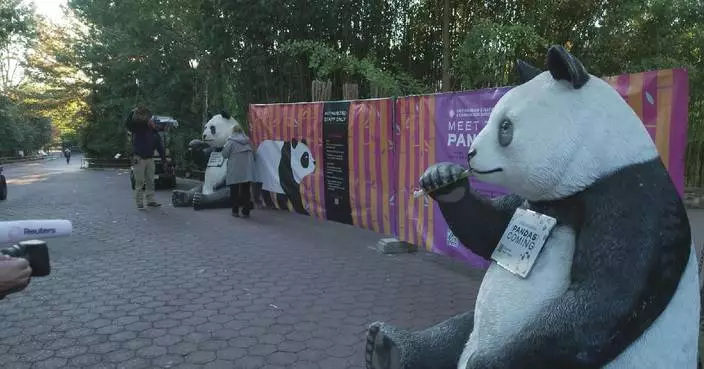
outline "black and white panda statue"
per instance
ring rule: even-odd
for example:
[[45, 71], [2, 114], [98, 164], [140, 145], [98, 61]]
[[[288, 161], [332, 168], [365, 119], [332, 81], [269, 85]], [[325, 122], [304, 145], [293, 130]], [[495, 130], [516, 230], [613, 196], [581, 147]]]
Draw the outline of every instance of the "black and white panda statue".
[[[290, 141], [264, 140], [258, 145], [255, 156], [257, 163], [257, 177], [261, 184], [262, 190], [276, 194], [278, 208], [286, 209], [289, 201], [297, 213], [309, 215], [302, 200], [300, 189], [300, 184], [303, 178], [315, 172], [315, 161], [306, 140], [294, 139]], [[271, 197], [264, 195], [263, 199], [268, 207], [274, 207]]]
[[226, 184], [227, 164], [228, 158], [222, 156], [221, 152], [228, 138], [235, 126], [240, 126], [239, 122], [225, 111], [211, 116], [204, 126], [201, 139], [195, 139], [189, 142], [188, 149], [193, 158], [205, 172], [203, 184], [187, 190], [173, 190], [172, 195], [172, 203], [174, 207], [183, 207], [192, 206], [194, 210], [199, 210], [231, 207], [229, 188]]
[[[484, 199], [471, 190], [464, 167], [448, 163], [432, 164], [420, 178], [420, 187], [435, 200], [455, 236], [475, 253], [491, 261], [479, 289], [474, 309], [422, 331], [406, 331], [379, 321], [370, 325], [367, 335], [366, 362], [369, 369], [695, 369], [697, 364], [700, 306], [698, 267], [685, 207], [642, 122], [619, 94], [604, 81], [589, 74], [580, 61], [558, 45], [548, 50], [546, 73], [519, 60], [518, 69], [522, 84], [505, 93], [492, 111], [487, 124], [474, 141], [468, 153], [469, 172], [480, 180], [508, 188], [513, 194], [492, 200]], [[517, 273], [517, 265], [524, 262], [514, 247], [504, 254], [507, 237], [520, 218], [556, 220], [527, 274]]]

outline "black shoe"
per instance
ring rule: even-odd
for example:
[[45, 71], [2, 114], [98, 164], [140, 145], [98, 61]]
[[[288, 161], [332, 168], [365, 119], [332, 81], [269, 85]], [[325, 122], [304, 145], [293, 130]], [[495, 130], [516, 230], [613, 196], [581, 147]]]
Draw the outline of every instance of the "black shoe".
[[155, 208], [160, 207], [161, 207], [161, 204], [153, 201], [148, 203], [147, 202], [147, 206]]
[[234, 217], [240, 217], [239, 210], [240, 209], [232, 209], [232, 211], [231, 215]]

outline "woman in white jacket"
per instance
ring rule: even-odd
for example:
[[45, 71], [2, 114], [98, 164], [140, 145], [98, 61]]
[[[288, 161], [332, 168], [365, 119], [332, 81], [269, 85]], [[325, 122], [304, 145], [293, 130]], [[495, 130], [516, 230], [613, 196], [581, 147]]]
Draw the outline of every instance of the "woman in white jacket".
[[250, 192], [251, 184], [254, 180], [254, 175], [255, 167], [253, 150], [250, 138], [245, 134], [240, 126], [236, 125], [233, 129], [232, 135], [229, 136], [223, 148], [222, 153], [223, 157], [228, 158], [226, 178], [226, 183], [230, 188], [230, 196], [232, 203], [232, 214], [235, 218], [240, 216], [240, 209], [244, 218], [248, 218], [253, 207]]

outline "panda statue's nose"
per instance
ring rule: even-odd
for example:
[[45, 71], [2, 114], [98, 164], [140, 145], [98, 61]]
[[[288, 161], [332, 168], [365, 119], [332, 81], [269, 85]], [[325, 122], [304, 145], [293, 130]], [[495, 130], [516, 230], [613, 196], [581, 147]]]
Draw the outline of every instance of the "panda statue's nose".
[[207, 136], [205, 133], [203, 136], [203, 140], [204, 140], [208, 137]]
[[476, 149], [473, 149], [468, 152], [467, 157], [468, 163], [475, 155], [476, 157], [477, 152]]

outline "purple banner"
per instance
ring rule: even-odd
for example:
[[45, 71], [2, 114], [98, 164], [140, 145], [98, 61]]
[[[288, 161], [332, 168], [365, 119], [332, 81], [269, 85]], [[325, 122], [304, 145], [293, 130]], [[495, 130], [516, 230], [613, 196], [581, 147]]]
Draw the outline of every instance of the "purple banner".
[[[437, 162], [445, 161], [467, 166], [467, 154], [473, 141], [486, 124], [493, 107], [498, 101], [511, 87], [495, 89], [489, 89], [467, 92], [436, 95], [435, 100], [435, 121], [437, 136], [437, 140], [435, 148]], [[437, 240], [433, 248], [435, 252], [467, 260], [472, 264], [478, 266], [487, 266], [487, 262], [472, 253], [459, 242], [449, 229], [443, 217], [439, 216], [434, 219], [434, 239]], [[493, 197], [504, 195], [509, 192], [501, 187], [484, 183], [472, 177], [471, 184], [473, 189], [486, 196]], [[467, 227], [473, 227], [469, 223]], [[438, 204], [433, 204], [436, 208]]]

